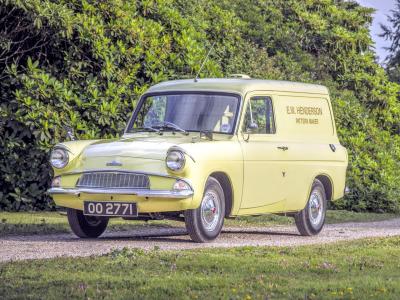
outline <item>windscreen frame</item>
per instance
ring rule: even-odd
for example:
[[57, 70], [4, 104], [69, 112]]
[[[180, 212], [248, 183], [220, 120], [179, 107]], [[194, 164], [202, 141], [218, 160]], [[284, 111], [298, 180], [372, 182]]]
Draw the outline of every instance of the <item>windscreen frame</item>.
[[[128, 123], [125, 129], [124, 134], [130, 134], [135, 133], [131, 130], [138, 115], [142, 106], [144, 101], [149, 97], [156, 96], [162, 96], [186, 94], [211, 95], [216, 95], [231, 96], [237, 98], [238, 104], [236, 115], [233, 124], [231, 132], [212, 132], [215, 134], [234, 135], [237, 131], [238, 123], [241, 113], [243, 97], [238, 93], [219, 91], [201, 91], [197, 90], [193, 91], [189, 90], [182, 91], [176, 90], [168, 91], [152, 92], [146, 93], [141, 96], [138, 103], [135, 108], [133, 114]], [[190, 132], [200, 132], [200, 130], [190, 130]]]

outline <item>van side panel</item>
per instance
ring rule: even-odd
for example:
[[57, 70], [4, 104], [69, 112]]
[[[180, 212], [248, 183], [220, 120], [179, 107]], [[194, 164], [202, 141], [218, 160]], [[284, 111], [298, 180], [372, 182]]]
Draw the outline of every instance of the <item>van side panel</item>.
[[337, 199], [342, 197], [345, 183], [345, 176], [347, 165], [347, 157], [346, 150], [340, 144], [337, 138], [331, 105], [328, 95], [303, 94], [299, 96], [291, 94], [292, 95], [278, 95], [274, 104], [276, 119], [277, 134], [283, 145], [289, 147], [285, 154], [285, 176], [284, 180], [287, 187], [285, 211], [297, 211], [303, 209], [307, 203], [312, 183], [316, 176], [321, 175], [327, 176], [331, 181], [333, 188], [333, 199]]
[[329, 99], [319, 96], [311, 95], [307, 97], [303, 96], [279, 96], [275, 104], [275, 108], [279, 130], [279, 135], [294, 141], [323, 141], [338, 142], [335, 133], [335, 129], [330, 106]]

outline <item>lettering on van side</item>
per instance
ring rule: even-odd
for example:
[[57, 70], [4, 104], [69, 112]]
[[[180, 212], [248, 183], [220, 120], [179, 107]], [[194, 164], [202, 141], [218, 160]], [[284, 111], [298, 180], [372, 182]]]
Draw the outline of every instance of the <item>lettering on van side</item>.
[[320, 122], [319, 121], [318, 119], [306, 118], [296, 118], [296, 123], [299, 124], [305, 124], [316, 125]]
[[[286, 106], [286, 110], [287, 114], [292, 115], [298, 115], [317, 116], [322, 115], [322, 108], [320, 107], [310, 107], [300, 106], [294, 107], [296, 106]], [[304, 124], [317, 125], [320, 121], [316, 118], [312, 118], [296, 117], [296, 124]]]
[[298, 107], [290, 106], [286, 106], [287, 114], [309, 115], [322, 115], [322, 108], [318, 107], [312, 107], [296, 106]]

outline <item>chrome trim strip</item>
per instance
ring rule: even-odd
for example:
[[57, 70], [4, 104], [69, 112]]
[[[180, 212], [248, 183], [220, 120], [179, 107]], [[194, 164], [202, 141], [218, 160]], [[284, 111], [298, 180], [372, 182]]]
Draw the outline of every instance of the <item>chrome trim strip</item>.
[[158, 173], [146, 172], [138, 171], [134, 171], [122, 169], [96, 169], [92, 170], [74, 171], [73, 171], [60, 174], [57, 176], [72, 175], [87, 173], [104, 172], [109, 172], [113, 173], [117, 172], [124, 173], [131, 173], [144, 175], [153, 176], [165, 177], [174, 179], [179, 180], [183, 180], [181, 178], [167, 174]]
[[155, 173], [150, 172], [134, 171], [123, 169], [93, 169], [95, 170], [74, 171], [62, 173], [56, 176], [72, 175], [88, 173], [103, 172], [107, 172], [116, 173], [120, 172], [121, 173], [129, 173], [145, 175], [149, 176], [153, 176], [164, 177], [173, 179], [177, 180], [181, 180], [188, 184], [192, 190], [192, 185], [191, 181], [187, 180], [186, 178], [182, 178], [180, 177], [167, 174]]
[[192, 197], [194, 191], [190, 190], [175, 191], [173, 190], [150, 190], [142, 189], [144, 190], [138, 189], [111, 189], [91, 188], [93, 189], [85, 188], [70, 189], [58, 188], [51, 188], [46, 191], [51, 195], [63, 194], [74, 195], [79, 195], [80, 193], [93, 194], [107, 194], [130, 195], [134, 195], [140, 197], [172, 198], [180, 199]]

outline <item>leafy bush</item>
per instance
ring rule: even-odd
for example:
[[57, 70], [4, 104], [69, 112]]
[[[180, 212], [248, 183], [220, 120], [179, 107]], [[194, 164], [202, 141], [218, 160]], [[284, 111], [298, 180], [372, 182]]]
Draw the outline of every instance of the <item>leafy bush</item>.
[[1, 98], [0, 121], [0, 183], [3, 187], [0, 196], [0, 209], [41, 209], [52, 206], [45, 192], [49, 182], [50, 170], [46, 162], [49, 148], [65, 138], [65, 124], [73, 127], [80, 139], [116, 137], [122, 130], [140, 95], [152, 84], [169, 79], [194, 77], [211, 45], [215, 42], [215, 48], [201, 75], [211, 77], [221, 77], [233, 73], [246, 73], [256, 78], [280, 79], [322, 83], [330, 87], [341, 142], [348, 148], [350, 157], [348, 181], [353, 193], [337, 204], [341, 209], [399, 211], [399, 122], [400, 107], [396, 98], [399, 86], [389, 82], [382, 68], [375, 63], [368, 27], [372, 11], [351, 1], [333, 0], [311, 0], [307, 1], [285, 0], [164, 0], [120, 1], [2, 0], [0, 10], [0, 92]]

